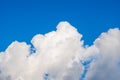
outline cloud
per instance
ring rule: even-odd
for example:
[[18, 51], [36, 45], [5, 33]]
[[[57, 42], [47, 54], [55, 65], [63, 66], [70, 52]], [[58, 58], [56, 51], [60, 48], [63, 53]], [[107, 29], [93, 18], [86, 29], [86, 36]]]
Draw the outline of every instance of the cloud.
[[96, 59], [91, 65], [91, 67], [88, 72], [88, 78], [87, 76], [86, 80], [116, 80], [120, 79], [120, 63], [119, 65], [120, 61], [120, 48], [119, 50], [120, 46], [120, 30], [116, 28], [115, 29], [111, 29], [106, 33], [102, 33], [99, 38], [96, 39], [94, 43], [94, 44], [99, 50], [99, 55], [100, 55], [97, 61]]
[[[112, 79], [118, 80], [120, 77], [119, 78], [120, 70], [120, 48], [119, 50], [120, 44], [120, 31], [118, 28], [112, 29], [105, 33], [102, 33], [99, 38], [97, 38], [92, 46], [85, 47], [82, 39], [82, 34], [79, 33], [76, 28], [71, 25], [67, 22], [61, 22], [57, 25], [57, 29], [56, 31], [52, 31], [43, 35], [44, 34], [39, 34], [35, 35], [31, 41], [32, 45], [28, 44], [25, 42], [20, 42], [16, 41], [12, 42], [4, 52], [0, 52], [0, 80], [94, 80], [114, 80]], [[33, 44], [34, 48], [30, 48]]]

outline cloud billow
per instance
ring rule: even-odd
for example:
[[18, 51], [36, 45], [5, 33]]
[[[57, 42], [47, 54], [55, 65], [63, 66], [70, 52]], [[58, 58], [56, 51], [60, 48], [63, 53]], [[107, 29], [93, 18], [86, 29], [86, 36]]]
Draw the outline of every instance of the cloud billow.
[[[120, 48], [120, 31], [118, 28], [107, 30], [109, 31], [103, 33], [95, 40], [93, 45], [86, 47], [84, 45], [83, 40], [81, 40], [82, 36], [83, 35], [79, 33], [76, 28], [71, 25], [67, 22], [61, 22], [57, 25], [57, 29], [56, 31], [52, 31], [43, 35], [42, 34], [38, 34], [34, 36], [32, 40], [31, 40], [32, 45], [25, 43], [27, 42], [20, 42], [16, 41], [12, 42], [4, 52], [0, 52], [0, 80], [112, 80], [116, 80], [120, 79]], [[33, 44], [34, 49], [30, 49]]]

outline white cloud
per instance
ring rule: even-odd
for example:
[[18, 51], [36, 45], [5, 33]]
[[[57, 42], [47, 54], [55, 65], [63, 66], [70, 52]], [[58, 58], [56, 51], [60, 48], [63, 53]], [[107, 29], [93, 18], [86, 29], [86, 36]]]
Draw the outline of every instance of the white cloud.
[[120, 61], [120, 30], [116, 28], [115, 29], [111, 29], [106, 33], [102, 33], [98, 39], [97, 38], [95, 42], [94, 43], [94, 44], [99, 50], [99, 55], [100, 55], [98, 60], [95, 60], [92, 64], [87, 76], [86, 80], [119, 80], [120, 78], [120, 63], [119, 65]]
[[120, 48], [119, 50], [120, 44], [120, 30], [116, 28], [117, 29], [111, 29], [106, 33], [102, 33], [100, 37], [96, 39], [93, 45], [88, 47], [84, 47], [83, 45], [83, 41], [81, 39], [82, 35], [76, 31], [78, 30], [74, 28], [74, 27], [67, 22], [60, 22], [57, 27], [57, 30], [55, 31], [50, 32], [44, 35], [40, 34], [35, 35], [31, 41], [36, 51], [35, 52], [31, 54], [31, 45], [27, 44], [24, 42], [19, 42], [15, 41], [4, 51], [6, 52], [0, 52], [0, 80], [94, 80], [111, 80], [115, 79], [116, 80], [120, 78], [119, 76], [120, 72]]

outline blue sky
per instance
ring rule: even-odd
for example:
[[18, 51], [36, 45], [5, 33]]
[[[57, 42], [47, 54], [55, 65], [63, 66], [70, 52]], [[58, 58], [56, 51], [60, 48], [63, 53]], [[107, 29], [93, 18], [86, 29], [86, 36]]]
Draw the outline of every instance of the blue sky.
[[15, 40], [21, 41], [25, 41], [28, 43], [30, 43], [31, 38], [36, 34], [40, 33], [44, 34], [53, 30], [56, 30], [56, 25], [61, 21], [67, 21], [69, 22], [78, 29], [78, 30], [83, 36], [83, 40], [86, 42], [84, 43], [89, 45], [92, 44], [95, 39], [100, 35], [100, 33], [105, 31], [105, 32], [110, 28], [119, 27], [120, 29], [120, 1], [118, 0], [59, 0], [61, 1], [53, 0], [28, 0], [0, 0], [0, 51], [3, 51], [9, 44]]

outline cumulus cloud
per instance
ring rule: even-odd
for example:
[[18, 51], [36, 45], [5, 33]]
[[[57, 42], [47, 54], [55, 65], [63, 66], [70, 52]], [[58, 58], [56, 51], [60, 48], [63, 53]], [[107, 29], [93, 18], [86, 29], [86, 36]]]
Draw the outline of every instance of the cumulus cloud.
[[99, 50], [99, 55], [100, 55], [98, 60], [96, 60], [92, 63], [90, 68], [88, 72], [88, 76], [87, 76], [86, 80], [119, 80], [120, 78], [120, 63], [119, 65], [120, 61], [120, 30], [116, 28], [115, 29], [111, 29], [106, 33], [102, 33], [99, 38], [96, 39], [94, 43], [94, 44]]
[[35, 35], [31, 41], [32, 44], [34, 48], [31, 49], [31, 45], [26, 43], [27, 42], [20, 42], [16, 41], [12, 42], [4, 52], [0, 52], [0, 80], [111, 80], [115, 79], [116, 80], [120, 79], [120, 75], [119, 77], [120, 71], [120, 31], [118, 28], [112, 29], [105, 33], [103, 33], [97, 38], [92, 46], [85, 47], [82, 39], [82, 34], [79, 33], [76, 28], [71, 25], [67, 22], [61, 22], [57, 25], [57, 29], [56, 31], [52, 31], [43, 35], [44, 34], [39, 34]]

